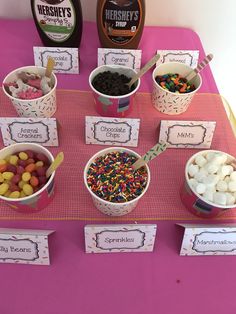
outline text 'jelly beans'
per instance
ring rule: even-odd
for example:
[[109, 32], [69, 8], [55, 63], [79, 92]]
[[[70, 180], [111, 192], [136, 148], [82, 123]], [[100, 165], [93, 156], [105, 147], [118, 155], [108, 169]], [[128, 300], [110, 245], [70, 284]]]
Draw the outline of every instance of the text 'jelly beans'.
[[46, 172], [50, 164], [48, 159], [45, 155], [41, 153], [37, 153], [30, 150], [26, 150], [10, 155], [3, 159], [0, 159], [0, 195], [5, 197], [12, 198], [20, 198], [24, 197], [29, 196], [41, 189], [47, 182]]

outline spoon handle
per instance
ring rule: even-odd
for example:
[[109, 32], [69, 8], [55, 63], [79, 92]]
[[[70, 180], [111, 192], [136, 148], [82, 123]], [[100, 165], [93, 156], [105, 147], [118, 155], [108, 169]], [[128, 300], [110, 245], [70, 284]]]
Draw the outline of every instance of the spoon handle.
[[132, 85], [144, 74], [157, 62], [160, 57], [160, 56], [161, 55], [157, 54], [155, 55], [151, 58], [149, 62], [147, 62], [143, 68], [136, 74], [135, 74], [131, 80], [127, 85], [128, 85], [130, 89]]
[[189, 81], [195, 77], [201, 70], [205, 68], [208, 63], [213, 59], [213, 54], [210, 54], [206, 56], [197, 66], [197, 67], [186, 76], [187, 81]]
[[141, 167], [145, 165], [151, 160], [153, 159], [166, 150], [167, 146], [168, 146], [167, 143], [163, 142], [165, 143], [158, 143], [147, 152], [132, 165], [133, 170], [135, 170], [135, 171]]
[[46, 172], [46, 176], [47, 178], [51, 176], [51, 175], [60, 165], [63, 162], [64, 158], [64, 154], [65, 153], [62, 152], [58, 153], [58, 154], [50, 166], [47, 170]]
[[50, 78], [54, 67], [55, 63], [54, 59], [51, 57], [49, 57], [47, 63], [46, 69], [45, 76]]

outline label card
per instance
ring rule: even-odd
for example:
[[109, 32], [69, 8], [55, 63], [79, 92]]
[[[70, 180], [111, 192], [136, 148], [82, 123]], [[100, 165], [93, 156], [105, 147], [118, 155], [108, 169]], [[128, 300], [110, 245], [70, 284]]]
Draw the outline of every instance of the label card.
[[5, 146], [16, 143], [28, 142], [40, 144], [44, 146], [58, 146], [58, 141], [57, 124], [55, 118], [0, 118], [0, 129], [1, 127], [3, 141]]
[[152, 252], [154, 247], [157, 225], [151, 224], [124, 224], [122, 225], [89, 225], [85, 226], [85, 243], [86, 253], [102, 253], [125, 252]]
[[0, 263], [13, 263], [43, 265], [50, 265], [49, 255], [48, 236], [55, 231], [51, 230], [36, 230], [12, 229], [0, 228]]
[[182, 121], [166, 120], [162, 120], [161, 123], [160, 130], [159, 141], [163, 141], [169, 143], [168, 148], [198, 148], [196, 149], [203, 148], [210, 148], [215, 128], [217, 122], [211, 121]]
[[236, 224], [213, 225], [177, 224], [180, 226], [184, 227], [185, 229], [184, 235], [180, 252], [180, 255], [194, 255], [192, 256], [201, 255], [236, 255]]
[[57, 73], [61, 73], [78, 74], [79, 72], [79, 53], [78, 48], [70, 48], [48, 47], [33, 47], [34, 55], [34, 61], [36, 66], [39, 66], [46, 67], [47, 63], [47, 60], [49, 56], [53, 58], [55, 61], [54, 72]]
[[105, 65], [109, 65], [113, 64], [114, 65], [118, 65], [127, 66], [137, 71], [140, 69], [141, 63], [141, 59], [142, 51], [140, 50], [117, 49], [99, 48], [98, 48], [98, 66]]
[[106, 117], [86, 116], [85, 119], [85, 128], [86, 144], [112, 145], [129, 146], [138, 146], [138, 139], [140, 123], [140, 119], [111, 118]]
[[180, 62], [185, 64], [193, 68], [197, 67], [199, 56], [199, 51], [195, 50], [159, 50], [156, 52], [160, 54], [160, 58], [157, 62], [156, 65], [167, 62]]

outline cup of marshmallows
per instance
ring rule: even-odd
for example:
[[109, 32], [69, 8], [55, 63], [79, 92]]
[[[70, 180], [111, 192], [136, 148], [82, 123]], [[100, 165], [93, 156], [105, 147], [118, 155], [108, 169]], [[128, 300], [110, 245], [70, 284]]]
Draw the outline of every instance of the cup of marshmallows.
[[180, 194], [181, 199], [186, 208], [196, 215], [201, 217], [205, 217], [209, 218], [214, 217], [224, 212], [229, 209], [236, 208], [236, 165], [234, 157], [224, 152], [215, 150], [204, 150], [193, 155], [186, 164], [185, 171], [185, 181], [181, 189]]

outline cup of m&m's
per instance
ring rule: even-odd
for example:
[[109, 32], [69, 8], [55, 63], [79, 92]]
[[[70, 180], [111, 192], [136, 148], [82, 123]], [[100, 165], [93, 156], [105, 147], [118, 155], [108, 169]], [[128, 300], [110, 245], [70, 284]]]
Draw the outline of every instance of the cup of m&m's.
[[152, 74], [153, 83], [152, 102], [155, 108], [162, 113], [170, 115], [175, 115], [183, 113], [187, 110], [194, 96], [200, 88], [202, 83], [202, 79], [199, 73], [190, 81], [186, 81], [186, 77], [193, 69], [189, 66], [179, 62], [167, 62], [161, 64], [155, 68]]
[[46, 207], [51, 201], [54, 195], [54, 181], [55, 171], [48, 179], [46, 176], [46, 172], [50, 165], [54, 159], [53, 155], [44, 147], [38, 144], [30, 143], [16, 143], [18, 144], [13, 144], [0, 150], [0, 199], [9, 205], [13, 209], [26, 213], [39, 211]]
[[150, 182], [150, 171], [147, 165], [144, 166], [135, 171], [133, 170], [132, 165], [140, 156], [135, 152], [127, 148], [115, 147], [107, 148], [96, 153], [87, 163], [84, 170], [84, 182], [87, 189], [92, 198], [95, 207], [103, 213], [110, 216], [122, 216], [131, 212], [137, 205], [140, 199], [143, 197], [147, 190]]

